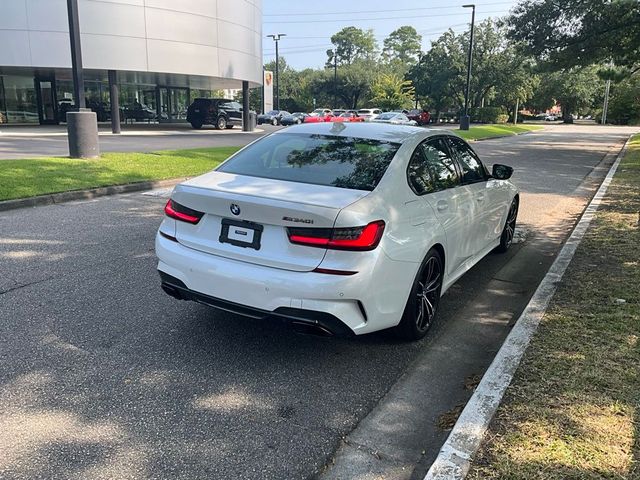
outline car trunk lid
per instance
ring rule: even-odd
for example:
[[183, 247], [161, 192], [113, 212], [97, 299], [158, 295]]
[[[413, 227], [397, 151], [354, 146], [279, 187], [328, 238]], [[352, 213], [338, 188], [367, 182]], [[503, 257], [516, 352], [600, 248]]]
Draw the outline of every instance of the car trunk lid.
[[295, 271], [311, 271], [319, 265], [324, 257], [326, 249], [292, 244], [288, 239], [287, 227], [307, 227], [332, 228], [341, 209], [366, 196], [369, 192], [363, 191], [269, 179], [217, 172], [212, 172], [179, 185], [175, 188], [172, 199], [180, 204], [204, 213], [202, 220], [195, 225], [177, 221], [176, 239], [183, 245], [207, 253], [240, 261]]

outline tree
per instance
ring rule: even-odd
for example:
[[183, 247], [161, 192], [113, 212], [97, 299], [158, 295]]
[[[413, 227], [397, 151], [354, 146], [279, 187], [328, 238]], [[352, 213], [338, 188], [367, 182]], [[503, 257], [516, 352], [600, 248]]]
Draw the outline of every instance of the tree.
[[572, 114], [577, 114], [584, 109], [591, 108], [602, 99], [603, 91], [603, 83], [598, 74], [598, 68], [593, 66], [583, 68], [577, 67], [566, 70], [562, 70], [545, 75], [534, 98], [540, 110], [544, 110], [557, 103], [561, 105], [565, 123], [572, 123]]
[[[305, 73], [296, 71], [287, 63], [285, 58], [281, 56], [279, 60], [280, 106], [283, 110], [292, 111], [306, 110], [308, 106], [304, 101], [308, 99], [308, 77]], [[275, 60], [265, 64], [265, 70], [275, 71]]]
[[508, 21], [510, 38], [523, 44], [525, 53], [532, 55], [554, 69], [588, 65], [612, 61], [617, 65], [630, 67], [634, 69], [640, 68], [640, 2], [636, 0], [527, 0], [516, 6]]
[[[518, 103], [523, 102], [534, 93], [535, 79], [529, 68], [530, 61], [505, 40], [505, 26], [488, 18], [475, 28], [475, 41], [473, 55], [473, 70], [471, 79], [469, 104], [472, 108], [490, 104], [495, 101], [502, 107], [511, 110]], [[419, 96], [428, 98], [437, 115], [444, 109], [452, 108], [463, 109], [465, 97], [469, 32], [457, 34], [450, 29], [432, 43], [432, 47], [422, 58], [419, 64], [410, 71], [408, 75], [413, 81]]]
[[[377, 69], [376, 63], [372, 60], [358, 60], [350, 64], [339, 68], [336, 94], [338, 98], [339, 103], [336, 107], [345, 107], [351, 109], [357, 109], [360, 102], [367, 100], [369, 95], [374, 76]], [[322, 73], [317, 75], [314, 79], [312, 90], [315, 95], [319, 96], [323, 95], [328, 96], [331, 100], [328, 104], [333, 104], [332, 98], [334, 91], [334, 75], [332, 69], [325, 69]]]
[[365, 31], [356, 27], [350, 26], [343, 29], [331, 37], [331, 41], [335, 48], [327, 51], [328, 58], [326, 66], [333, 67], [334, 63], [334, 50], [337, 57], [337, 62], [338, 66], [349, 65], [359, 60], [371, 60], [375, 58], [377, 48], [377, 44], [372, 30]]
[[384, 41], [383, 58], [389, 62], [397, 61], [405, 65], [413, 64], [417, 62], [421, 52], [422, 36], [418, 34], [414, 27], [410, 26], [403, 26], [392, 32]]
[[449, 30], [432, 43], [432, 48], [422, 57], [420, 62], [410, 70], [408, 77], [412, 79], [418, 95], [426, 99], [434, 110], [438, 119], [441, 112], [449, 109], [454, 105], [461, 109], [464, 96], [464, 74], [465, 56], [453, 30]]
[[400, 76], [396, 74], [391, 74], [381, 73], [374, 81], [371, 88], [372, 98], [371, 100], [375, 105], [384, 110], [394, 110], [410, 106], [414, 100], [415, 90], [410, 80], [405, 80]]
[[623, 80], [612, 88], [611, 98], [609, 105], [608, 119], [611, 123], [624, 125], [629, 124], [640, 124], [640, 74], [635, 74]]
[[[263, 105], [262, 92], [262, 88], [254, 88], [249, 90], [249, 102], [250, 110], [260, 113], [262, 112]], [[242, 90], [238, 90], [233, 99], [242, 104], [243, 100], [243, 94]]]

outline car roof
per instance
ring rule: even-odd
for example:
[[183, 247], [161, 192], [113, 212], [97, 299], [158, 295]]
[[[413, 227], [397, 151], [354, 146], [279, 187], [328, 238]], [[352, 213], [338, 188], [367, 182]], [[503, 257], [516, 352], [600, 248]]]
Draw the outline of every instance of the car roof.
[[400, 125], [392, 125], [381, 123], [358, 123], [329, 122], [325, 123], [307, 123], [274, 132], [273, 135], [291, 133], [325, 135], [334, 136], [363, 138], [372, 140], [385, 141], [396, 143], [402, 143], [408, 139], [417, 136], [421, 136], [425, 137], [436, 134], [451, 134], [450, 132], [439, 129], [431, 129], [420, 127]]

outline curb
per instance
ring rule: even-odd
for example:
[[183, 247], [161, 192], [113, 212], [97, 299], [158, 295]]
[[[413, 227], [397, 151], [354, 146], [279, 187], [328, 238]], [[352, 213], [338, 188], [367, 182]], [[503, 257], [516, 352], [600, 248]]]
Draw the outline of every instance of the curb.
[[157, 188], [171, 187], [187, 179], [188, 178], [179, 178], [160, 181], [140, 182], [130, 184], [102, 187], [84, 190], [79, 190], [43, 195], [32, 197], [12, 200], [0, 201], [0, 212], [23, 208], [43, 206], [57, 204], [79, 200], [87, 200], [105, 196], [149, 190]]
[[511, 331], [463, 411], [426, 475], [423, 480], [452, 480], [464, 479], [469, 471], [473, 458], [480, 446], [491, 421], [501, 402], [507, 388], [510, 384], [526, 350], [562, 278], [604, 197], [609, 186], [628, 147], [631, 135], [623, 147], [595, 195], [585, 210], [581, 218]]
[[509, 135], [503, 135], [499, 136], [482, 138], [473, 140], [470, 140], [470, 142], [477, 142], [491, 140], [507, 138], [511, 138], [515, 136], [519, 136], [531, 134], [537, 132], [543, 131], [545, 129], [540, 129], [538, 130], [532, 130], [524, 132], [516, 133]]

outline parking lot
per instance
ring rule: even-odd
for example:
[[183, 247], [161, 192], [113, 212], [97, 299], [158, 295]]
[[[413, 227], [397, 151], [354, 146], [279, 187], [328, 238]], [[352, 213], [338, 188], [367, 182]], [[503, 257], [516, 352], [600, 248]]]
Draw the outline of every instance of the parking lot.
[[[386, 332], [349, 340], [299, 335], [282, 325], [243, 318], [169, 298], [160, 290], [152, 244], [167, 193], [141, 193], [0, 213], [0, 257], [4, 270], [0, 280], [0, 428], [5, 432], [0, 441], [0, 478], [211, 478], [260, 479], [307, 478], [320, 475], [336, 455], [350, 455], [343, 437], [379, 453], [378, 471], [406, 470], [406, 478], [421, 478], [448, 432], [437, 427], [437, 418], [471, 396], [464, 387], [466, 380], [483, 373], [606, 171], [603, 157], [619, 150], [631, 129], [581, 126], [554, 126], [541, 132], [473, 144], [486, 163], [504, 163], [515, 167], [514, 181], [522, 190], [519, 243], [508, 255], [490, 255], [458, 282], [443, 298], [441, 315], [433, 332], [424, 341], [404, 344]], [[163, 137], [162, 149], [187, 147], [215, 146], [218, 138], [208, 132]], [[65, 152], [66, 137], [44, 136], [29, 141], [28, 151]], [[138, 150], [153, 150], [162, 136], [129, 136], [117, 145]], [[403, 416], [385, 425], [385, 405], [402, 393], [405, 403], [394, 404]], [[15, 155], [19, 147], [2, 137], [1, 155]], [[226, 139], [247, 143], [247, 134], [224, 133]], [[105, 151], [116, 148], [111, 136], [100, 138]], [[323, 475], [339, 479], [343, 473], [330, 468]], [[411, 432], [399, 427], [410, 421]], [[386, 441], [397, 434], [400, 441]]]

